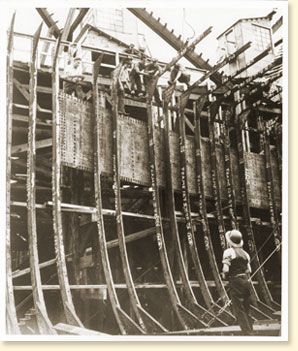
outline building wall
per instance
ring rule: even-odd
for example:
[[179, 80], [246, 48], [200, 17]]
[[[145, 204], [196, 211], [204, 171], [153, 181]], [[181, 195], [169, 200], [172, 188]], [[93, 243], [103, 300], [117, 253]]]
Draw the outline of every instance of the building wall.
[[[265, 50], [268, 45], [272, 45], [271, 31], [270, 26], [270, 21], [265, 19], [257, 19], [253, 20], [243, 20], [237, 23], [226, 32], [221, 35], [218, 39], [219, 60], [220, 60], [232, 53], [251, 40], [251, 47], [242, 54], [238, 56], [237, 60], [224, 67], [224, 73], [229, 75], [234, 73], [237, 70], [243, 67], [248, 63], [256, 56]], [[274, 58], [274, 50], [271, 53], [240, 75], [240, 76], [245, 77], [254, 74], [272, 62]]]
[[[250, 21], [242, 22], [241, 24], [243, 35], [244, 42], [252, 41], [252, 46], [245, 52], [246, 58], [246, 64], [250, 61], [256, 56], [262, 52], [270, 45], [272, 46], [272, 42], [270, 25], [270, 21], [259, 20], [257, 21]], [[273, 49], [267, 56], [248, 69], [247, 74], [249, 76], [256, 73], [263, 68], [271, 63], [274, 59], [274, 54]]]

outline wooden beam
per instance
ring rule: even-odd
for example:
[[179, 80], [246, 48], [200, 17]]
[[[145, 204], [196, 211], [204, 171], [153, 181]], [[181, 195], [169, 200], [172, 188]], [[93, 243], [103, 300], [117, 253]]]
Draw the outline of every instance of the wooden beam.
[[[147, 229], [131, 234], [130, 234], [125, 237], [125, 243], [127, 243], [143, 238], [150, 236], [156, 233], [156, 228], [154, 227]], [[107, 247], [108, 249], [119, 246], [118, 245], [118, 239], [116, 239], [107, 242]]]
[[[28, 110], [29, 108], [29, 106], [21, 104], [14, 103], [13, 106], [19, 108]], [[52, 110], [46, 109], [40, 107], [38, 110], [40, 112], [51, 114], [52, 114]]]
[[52, 26], [53, 30], [53, 35], [56, 37], [54, 38], [58, 38], [60, 34], [60, 30], [57, 25], [55, 21], [54, 21], [49, 13], [46, 8], [36, 8], [37, 11], [42, 18], [45, 22], [48, 27], [51, 28]]
[[[47, 57], [47, 53], [50, 47], [50, 43], [48, 42], [44, 42], [43, 45], [41, 57], [40, 64], [43, 65], [44, 65]], [[53, 26], [48, 28], [47, 37], [51, 38], [53, 36], [54, 32], [54, 28]]]
[[[124, 238], [126, 243], [134, 241], [154, 234], [156, 231], [155, 227], [154, 227], [128, 235]], [[26, 268], [24, 269], [15, 271], [11, 274], [13, 279], [30, 273], [30, 268]], [[55, 258], [39, 264], [39, 269], [45, 268], [51, 265], [56, 263], [56, 258]], [[107, 248], [110, 249], [118, 246], [118, 239], [117, 239], [107, 242]], [[66, 257], [71, 259], [72, 255], [73, 254], [67, 254]], [[87, 252], [88, 254], [88, 250], [87, 248]]]
[[24, 88], [20, 82], [15, 78], [14, 77], [13, 82], [14, 84], [19, 91], [25, 98], [28, 102], [29, 100], [29, 94], [28, 90]]
[[62, 34], [61, 40], [63, 41], [67, 40], [68, 36], [69, 33], [72, 25], [72, 21], [76, 10], [75, 8], [70, 8], [69, 11], [68, 15], [66, 19]]
[[[49, 138], [51, 136], [51, 132], [50, 130], [37, 128], [36, 131], [36, 136], [39, 138]], [[28, 128], [24, 126], [20, 127], [21, 126], [14, 126], [13, 130], [15, 134], [16, 133], [21, 133], [22, 135], [26, 135], [28, 132]]]
[[194, 133], [194, 127], [192, 123], [191, 123], [186, 115], [184, 115], [184, 118], [185, 122], [189, 128], [190, 128], [193, 133]]
[[[16, 145], [12, 147], [12, 155], [15, 154], [20, 153], [27, 152], [28, 148], [28, 144], [26, 143], [24, 144]], [[39, 149], [48, 147], [52, 146], [52, 138], [47, 139], [41, 140], [36, 142], [36, 149]]]
[[82, 21], [84, 17], [85, 17], [89, 10], [89, 8], [81, 8], [79, 13], [75, 20], [73, 22], [70, 28], [68, 38], [73, 34], [75, 30]]
[[[96, 210], [94, 207], [75, 205], [68, 204], [64, 203], [61, 203], [61, 207], [62, 211], [69, 212], [73, 212], [89, 214], [94, 214], [95, 216]], [[137, 213], [123, 212], [123, 215], [126, 216], [134, 217], [138, 218], [154, 220], [154, 216], [148, 215], [139, 214]], [[36, 208], [42, 210], [46, 210], [53, 205], [51, 201], [48, 201], [44, 204], [36, 204]], [[271, 223], [259, 220], [261, 218], [251, 218], [251, 221], [259, 225], [271, 226]], [[11, 206], [27, 207], [26, 202], [15, 201], [11, 201]], [[102, 209], [103, 215], [115, 216], [115, 210], [107, 209]], [[185, 222], [181, 215], [183, 215], [181, 211], [175, 211], [177, 217], [178, 222]], [[208, 213], [207, 215], [209, 219], [214, 219], [215, 217], [213, 213]], [[199, 213], [193, 212], [190, 214], [195, 217], [198, 217]], [[168, 218], [163, 217], [163, 221], [168, 221]], [[243, 217], [237, 217], [240, 222]], [[224, 216], [224, 219], [228, 219], [230, 217]]]
[[[186, 45], [182, 40], [169, 30], [149, 13], [145, 9], [141, 8], [128, 8], [128, 10], [134, 14], [138, 18], [148, 26], [163, 39], [176, 50], [179, 51]], [[184, 57], [189, 60], [195, 67], [210, 71], [213, 67], [199, 55], [194, 52], [194, 50], [189, 52]], [[210, 78], [214, 81], [217, 85], [221, 83], [221, 76], [218, 72], [214, 72]]]
[[71, 325], [63, 323], [59, 323], [55, 325], [54, 328], [58, 333], [59, 334], [79, 335], [81, 336], [85, 335], [86, 336], [97, 336], [110, 335], [104, 333], [88, 329], [84, 328], [78, 327]]
[[[30, 268], [24, 268], [26, 269], [18, 270], [17, 270], [12, 273], [12, 277], [13, 279], [30, 273]], [[49, 260], [45, 262], [39, 263], [39, 267], [40, 269], [45, 268], [52, 265], [56, 263], [56, 258]], [[66, 259], [67, 258], [71, 256], [71, 254], [66, 255]]]
[[[107, 284], [85, 284], [83, 285], [70, 285], [70, 289], [75, 290], [79, 290], [100, 289], [107, 289]], [[164, 284], [158, 283], [135, 283], [135, 288], [140, 289], [164, 289], [168, 287]], [[32, 290], [32, 285], [15, 285], [14, 288], [15, 291], [28, 291]], [[56, 284], [57, 285], [46, 285], [42, 285], [43, 290], [60, 290], [60, 285]], [[114, 288], [121, 289], [127, 289], [127, 285], [120, 283], [116, 283]], [[191, 287], [199, 288], [200, 286], [197, 281], [190, 281]], [[212, 287], [216, 286], [215, 285], [214, 281], [207, 281], [208, 286]], [[175, 284], [177, 286], [182, 286], [182, 281], [176, 281]], [[228, 285], [227, 281], [223, 284]]]
[[265, 106], [260, 105], [259, 107], [258, 105], [258, 109], [259, 111], [273, 114], [280, 115], [282, 114], [282, 112], [281, 108], [269, 108]]
[[282, 16], [273, 24], [272, 28], [272, 32], [273, 34], [282, 26], [283, 22], [283, 16]]
[[[12, 118], [14, 119], [12, 120], [28, 123], [29, 119], [28, 120], [28, 116], [19, 114], [13, 114]], [[52, 121], [50, 120], [45, 120], [37, 119], [37, 125], [42, 126], [47, 126], [51, 127], [52, 125]]]
[[[36, 168], [36, 172], [37, 172], [48, 178], [51, 178], [51, 167], [47, 167], [38, 165], [36, 165], [35, 170]], [[25, 168], [27, 168], [27, 164], [26, 160], [18, 159], [20, 160], [15, 160], [14, 163], [15, 164], [19, 165]]]

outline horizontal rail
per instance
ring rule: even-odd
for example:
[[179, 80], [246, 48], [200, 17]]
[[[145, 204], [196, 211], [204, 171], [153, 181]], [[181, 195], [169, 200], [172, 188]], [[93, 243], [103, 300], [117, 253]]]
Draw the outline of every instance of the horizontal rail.
[[[85, 285], [70, 285], [70, 289], [75, 290], [80, 290], [101, 289], [107, 289], [107, 284], [87, 284]], [[135, 287], [138, 289], [160, 289], [167, 288], [166, 284], [158, 283], [135, 283]], [[32, 286], [26, 285], [20, 286], [14, 286], [14, 291], [28, 291], [32, 290]], [[60, 290], [60, 286], [56, 284], [57, 285], [42, 285], [43, 290]], [[127, 285], [120, 283], [116, 283], [114, 288], [121, 289], [127, 289]], [[191, 287], [197, 288], [201, 287], [197, 281], [190, 281]], [[215, 287], [215, 281], [206, 280], [208, 287]], [[267, 281], [267, 284], [271, 285], [280, 286], [279, 284], [271, 281]], [[176, 281], [175, 284], [177, 286], [181, 286], [184, 284], [180, 281]], [[259, 285], [258, 281], [251, 282], [255, 285]], [[224, 281], [223, 284], [228, 286], [228, 281]]]
[[[61, 203], [61, 207], [62, 211], [68, 212], [72, 212], [88, 214], [95, 215], [96, 211], [95, 207], [76, 205], [71, 204]], [[137, 213], [127, 212], [122, 212], [124, 216], [136, 217], [137, 218], [150, 219], [154, 220], [154, 216], [150, 215], [141, 214]], [[52, 202], [49, 201], [44, 204], [36, 204], [36, 208], [42, 210], [46, 210], [52, 206]], [[262, 221], [258, 218], [251, 218], [252, 222], [260, 225], [271, 226], [271, 223]], [[26, 203], [18, 201], [11, 201], [11, 206], [26, 207]], [[103, 215], [115, 216], [115, 210], [107, 209], [103, 209]], [[184, 218], [182, 218], [183, 214], [181, 211], [175, 211], [176, 215], [178, 216], [177, 220], [184, 223]], [[211, 219], [215, 218], [215, 214], [209, 213], [206, 215]], [[190, 214], [194, 217], [198, 217], [200, 215], [194, 211]], [[166, 217], [161, 218], [166, 221], [170, 220]], [[229, 219], [229, 216], [224, 216], [224, 219]], [[242, 220], [242, 217], [236, 217], [240, 220]]]

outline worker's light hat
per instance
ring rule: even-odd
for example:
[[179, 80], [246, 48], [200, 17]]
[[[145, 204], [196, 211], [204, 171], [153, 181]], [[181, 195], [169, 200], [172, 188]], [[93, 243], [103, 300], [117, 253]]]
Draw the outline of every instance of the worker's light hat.
[[243, 245], [242, 235], [240, 231], [233, 229], [235, 230], [227, 231], [225, 235], [228, 246], [236, 248], [240, 248], [244, 246]]

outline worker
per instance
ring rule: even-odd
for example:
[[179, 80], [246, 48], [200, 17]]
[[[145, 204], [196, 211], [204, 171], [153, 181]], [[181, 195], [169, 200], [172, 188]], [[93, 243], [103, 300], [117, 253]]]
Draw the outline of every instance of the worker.
[[142, 90], [142, 85], [141, 76], [144, 72], [145, 66], [145, 61], [142, 55], [140, 59], [134, 58], [132, 61], [130, 74], [129, 75], [131, 87], [131, 94], [136, 94], [137, 96], [141, 96], [143, 95]]
[[[149, 85], [154, 77], [155, 76], [160, 72], [160, 68], [158, 64], [158, 60], [154, 58], [145, 65], [143, 77], [146, 91], [147, 93]], [[154, 96], [155, 102], [160, 106], [162, 105], [162, 101], [161, 101], [158, 89], [156, 84], [156, 86], [153, 94]]]
[[125, 92], [131, 90], [129, 76], [129, 69], [131, 66], [131, 61], [132, 61], [131, 57], [126, 57], [118, 64], [113, 72], [113, 77], [117, 79], [116, 84], [118, 96], [118, 112], [124, 114], [124, 115], [128, 115], [125, 110], [125, 106], [124, 102]]
[[131, 43], [128, 48], [124, 49], [124, 52], [132, 55], [138, 55], [138, 50], [136, 49], [134, 44], [132, 43]]
[[187, 90], [190, 86], [190, 74], [187, 74], [184, 66], [180, 63], [176, 63], [173, 67], [170, 74], [170, 79], [168, 82], [168, 84], [172, 85], [173, 84], [177, 81], [179, 81], [181, 83], [185, 83], [187, 87]]
[[252, 320], [250, 316], [251, 293], [251, 289], [249, 280], [249, 276], [251, 272], [250, 257], [248, 253], [243, 250], [243, 241], [241, 232], [235, 229], [231, 231], [228, 231], [225, 235], [228, 248], [223, 252], [223, 261], [222, 278], [224, 279], [229, 278], [229, 283], [230, 295], [233, 311], [239, 325], [244, 335], [253, 335], [253, 331]]
[[72, 46], [69, 50], [64, 76], [63, 89], [65, 93], [71, 95], [74, 93], [77, 98], [82, 99], [86, 98], [82, 86], [83, 85], [79, 83], [85, 79], [82, 73], [82, 63], [81, 56], [78, 49]]

